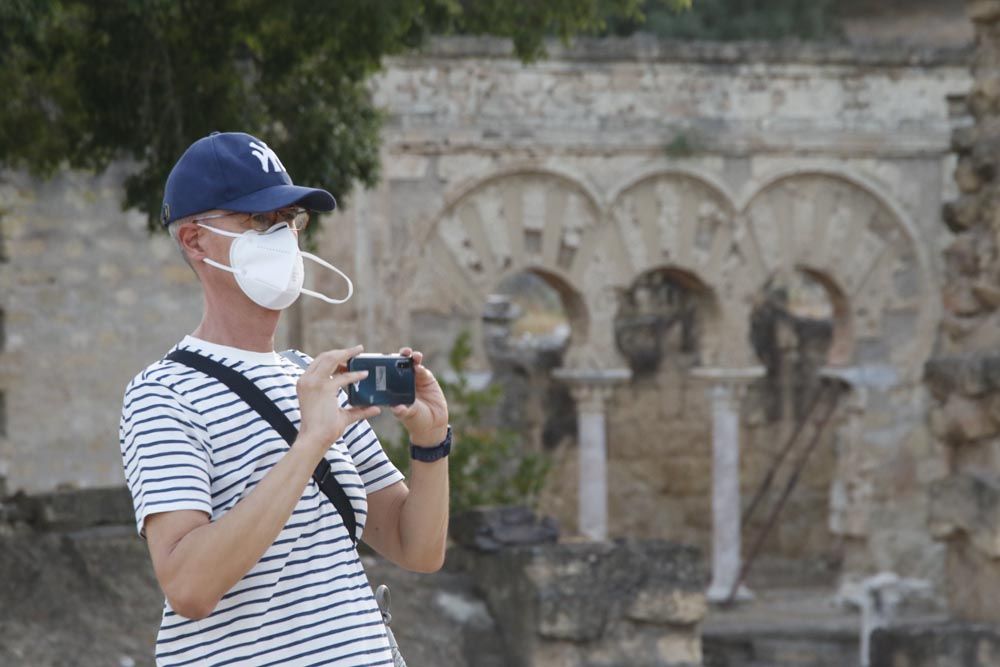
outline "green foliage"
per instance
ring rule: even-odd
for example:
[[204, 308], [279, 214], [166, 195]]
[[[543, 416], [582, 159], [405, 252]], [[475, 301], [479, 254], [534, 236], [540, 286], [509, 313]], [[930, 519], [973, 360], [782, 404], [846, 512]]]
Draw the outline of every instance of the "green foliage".
[[[470, 336], [466, 331], [458, 337], [449, 355], [449, 362], [455, 374], [453, 382], [440, 381], [448, 402], [454, 445], [449, 459], [451, 509], [453, 513], [482, 506], [520, 504], [531, 506], [536, 504], [550, 465], [549, 459], [542, 454], [526, 451], [517, 434], [509, 429], [488, 427], [483, 424], [485, 415], [501, 398], [502, 388], [494, 385], [484, 389], [470, 389], [466, 368], [471, 353]], [[409, 467], [409, 445], [405, 432], [399, 440], [384, 443], [387, 454], [400, 471]]]
[[696, 137], [688, 132], [677, 132], [664, 148], [664, 152], [667, 157], [674, 158], [681, 158], [690, 157], [698, 153], [699, 149], [699, 143]]
[[[378, 137], [382, 119], [366, 88], [366, 79], [381, 66], [384, 57], [419, 46], [428, 35], [455, 32], [511, 37], [518, 57], [528, 60], [541, 56], [544, 37], [603, 31], [609, 19], [641, 21], [640, 0], [340, 0], [333, 2], [302, 0], [3, 0], [0, 4], [0, 81], [6, 102], [0, 106], [0, 164], [45, 175], [65, 166], [102, 171], [111, 161], [124, 158], [136, 165], [127, 183], [124, 205], [146, 211], [153, 226], [160, 210], [163, 184], [173, 163], [192, 141], [213, 131], [243, 130], [261, 136], [277, 151], [298, 184], [326, 187], [341, 201], [357, 181], [370, 186], [378, 180]], [[690, 0], [667, 0], [678, 5]]]
[[697, 0], [690, 11], [678, 13], [665, 8], [655, 0], [646, 0], [640, 10], [646, 20], [641, 24], [629, 18], [609, 18], [608, 34], [627, 35], [640, 30], [663, 38], [714, 40], [774, 40], [788, 38], [807, 40], [820, 40], [838, 38], [842, 33], [837, 15], [840, 4], [830, 0]]
[[[461, 2], [457, 0], [439, 0], [438, 6], [445, 9], [433, 23], [434, 31], [443, 34], [495, 35], [512, 38], [517, 55], [526, 60], [532, 60], [544, 55], [544, 38], [556, 36], [565, 42], [577, 34], [600, 34], [606, 32], [612, 22], [626, 22], [639, 26], [645, 19], [641, 0], [484, 0]], [[659, 11], [675, 12], [691, 7], [691, 0], [653, 0], [646, 3]]]

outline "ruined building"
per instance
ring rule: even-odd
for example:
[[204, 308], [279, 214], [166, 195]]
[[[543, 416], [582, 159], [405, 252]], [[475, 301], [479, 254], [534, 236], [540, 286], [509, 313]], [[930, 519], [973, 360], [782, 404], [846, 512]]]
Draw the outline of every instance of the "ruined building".
[[[528, 66], [510, 58], [503, 43], [458, 38], [436, 41], [420, 54], [392, 60], [372, 84], [377, 101], [388, 110], [380, 186], [353, 194], [344, 211], [326, 220], [317, 252], [350, 273], [357, 288], [353, 301], [338, 307], [302, 300], [289, 313], [280, 342], [312, 352], [359, 342], [374, 352], [412, 343], [439, 369], [458, 334], [472, 331], [474, 372], [508, 385], [501, 417], [517, 428], [526, 446], [550, 454], [554, 463], [540, 509], [559, 518], [565, 535], [670, 539], [711, 550], [712, 388], [722, 383], [738, 416], [744, 509], [797, 429], [817, 443], [756, 565], [771, 578], [829, 584], [886, 571], [928, 582], [963, 618], [1000, 620], [1000, 549], [997, 534], [1000, 359], [995, 350], [1000, 277], [996, 235], [999, 2], [972, 3], [980, 42], [974, 62], [967, 48], [669, 44], [642, 39], [581, 43]], [[104, 175], [64, 174], [46, 183], [6, 173], [0, 187], [3, 216], [0, 405], [0, 476], [9, 492], [121, 485], [117, 430], [121, 393], [127, 379], [195, 326], [200, 310], [194, 278], [165, 236], [149, 238], [140, 215], [118, 210], [121, 167]], [[504, 333], [522, 313], [496, 293], [535, 289], [559, 322], [541, 349], [504, 344]], [[600, 432], [607, 459], [583, 478], [607, 494], [607, 505], [580, 506], [581, 443]], [[772, 506], [791, 473], [784, 467], [761, 502]], [[744, 528], [750, 536], [765, 528], [763, 508]]]

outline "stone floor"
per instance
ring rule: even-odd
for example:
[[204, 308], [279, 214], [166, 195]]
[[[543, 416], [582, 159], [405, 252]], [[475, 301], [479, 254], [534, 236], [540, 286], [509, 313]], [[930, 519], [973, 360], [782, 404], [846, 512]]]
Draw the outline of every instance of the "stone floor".
[[730, 607], [713, 607], [702, 627], [705, 667], [848, 667], [858, 664], [861, 621], [857, 612], [840, 606], [834, 602], [835, 591], [831, 589], [778, 589], [768, 591], [757, 590], [755, 600]]
[[[828, 585], [817, 587], [754, 587], [754, 600], [727, 607], [713, 606], [702, 628], [704, 667], [856, 667], [860, 664], [861, 614], [857, 609], [839, 602], [836, 589]], [[947, 617], [939, 611], [922, 606], [904, 610], [895, 621], [900, 624], [925, 623], [943, 623]]]

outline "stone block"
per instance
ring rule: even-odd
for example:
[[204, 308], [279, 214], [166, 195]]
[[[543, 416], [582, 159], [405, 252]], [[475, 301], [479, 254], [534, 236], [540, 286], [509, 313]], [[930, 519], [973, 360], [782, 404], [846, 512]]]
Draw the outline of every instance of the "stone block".
[[559, 534], [558, 526], [554, 518], [548, 517], [537, 517], [526, 507], [477, 508], [452, 517], [449, 528], [450, 536], [461, 546], [483, 552], [495, 552], [505, 547], [553, 543], [557, 541]]
[[983, 306], [992, 311], [1000, 307], [1000, 289], [989, 282], [978, 281], [971, 284], [971, 289], [973, 294]]
[[964, 194], [956, 200], [945, 204], [942, 210], [943, 220], [952, 232], [959, 233], [973, 227], [977, 223], [980, 207], [979, 198], [971, 194]]
[[959, 162], [955, 171], [955, 180], [960, 190], [964, 193], [969, 193], [977, 191], [982, 185], [982, 181], [971, 159], [962, 159]]
[[959, 275], [974, 276], [980, 271], [979, 245], [975, 234], [962, 234], [955, 238], [944, 251], [944, 258], [949, 271]]
[[963, 534], [981, 551], [989, 557], [1000, 559], [1000, 481], [994, 478], [964, 474], [951, 476], [933, 483], [930, 488], [931, 499], [929, 524], [932, 534], [939, 539], [963, 539]]
[[990, 23], [1000, 18], [1000, 0], [970, 0], [967, 4], [967, 13], [971, 20], [978, 22]]
[[955, 445], [985, 438], [996, 434], [1000, 429], [990, 413], [990, 407], [987, 401], [981, 401], [956, 394], [953, 394], [943, 406], [930, 410], [930, 424], [931, 432], [940, 439]]
[[419, 180], [424, 178], [427, 174], [428, 167], [430, 162], [428, 158], [417, 155], [398, 154], [389, 156], [383, 163], [385, 171], [384, 177], [388, 180]]
[[[504, 633], [517, 647], [516, 664], [550, 664], [530, 661], [544, 647], [573, 643], [586, 653], [588, 664], [617, 664], [598, 660], [602, 645], [612, 652], [631, 645], [636, 655], [655, 654], [654, 644], [635, 635], [646, 627], [658, 637], [687, 632], [704, 614], [703, 592], [706, 578], [699, 550], [658, 540], [625, 540], [613, 542], [581, 542], [518, 547], [490, 553], [468, 552], [469, 570], [476, 572], [477, 584]], [[647, 657], [628, 664], [660, 664]], [[559, 650], [560, 661], [572, 659], [569, 653]]]
[[975, 146], [977, 139], [977, 132], [975, 126], [965, 126], [957, 128], [953, 131], [951, 143], [953, 151], [960, 154], [970, 152]]
[[657, 643], [657, 650], [660, 663], [666, 667], [700, 665], [702, 661], [701, 641], [695, 634], [669, 634], [660, 639]]
[[946, 590], [950, 614], [957, 619], [972, 622], [988, 622], [1000, 627], [1000, 560], [985, 553], [961, 533], [949, 541], [945, 567]]
[[699, 592], [686, 592], [674, 590], [665, 590], [657, 585], [640, 589], [627, 613], [629, 618], [640, 621], [672, 625], [694, 625], [703, 620], [707, 612], [707, 604], [705, 595]]
[[51, 667], [57, 665], [152, 665], [152, 650], [164, 599], [154, 576], [146, 546], [131, 526], [119, 526], [62, 534], [17, 530], [0, 538], [0, 655], [0, 664]]
[[[997, 151], [1000, 151], [1000, 140], [995, 137], [977, 142], [972, 151], [969, 164], [973, 177], [980, 182], [992, 182], [998, 172], [997, 166], [998, 156]], [[997, 89], [1000, 80], [993, 79], [990, 90], [995, 104]], [[961, 170], [961, 161], [959, 167], [956, 171], [956, 181], [958, 181]], [[963, 185], [959, 180], [960, 189]]]
[[942, 299], [945, 309], [952, 313], [965, 317], [975, 316], [983, 311], [982, 303], [975, 297], [967, 281], [957, 280], [942, 288]]
[[127, 489], [123, 486], [56, 492], [31, 496], [19, 494], [11, 498], [9, 504], [12, 517], [37, 528], [61, 530], [76, 530], [105, 525], [132, 525], [134, 521], [134, 510], [131, 496]]
[[876, 630], [872, 635], [870, 653], [870, 667], [994, 667], [1000, 664], [1000, 629], [995, 625], [977, 625], [951, 622], [939, 624], [906, 624]]

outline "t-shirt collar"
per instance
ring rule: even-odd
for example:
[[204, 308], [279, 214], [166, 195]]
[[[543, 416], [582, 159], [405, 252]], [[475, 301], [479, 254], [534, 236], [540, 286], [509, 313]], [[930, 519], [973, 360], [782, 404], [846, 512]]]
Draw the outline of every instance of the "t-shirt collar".
[[196, 351], [211, 355], [215, 357], [220, 357], [224, 360], [233, 362], [240, 361], [255, 365], [268, 364], [281, 364], [281, 357], [276, 351], [264, 352], [252, 351], [239, 348], [212, 343], [187, 334], [180, 343], [179, 347]]

